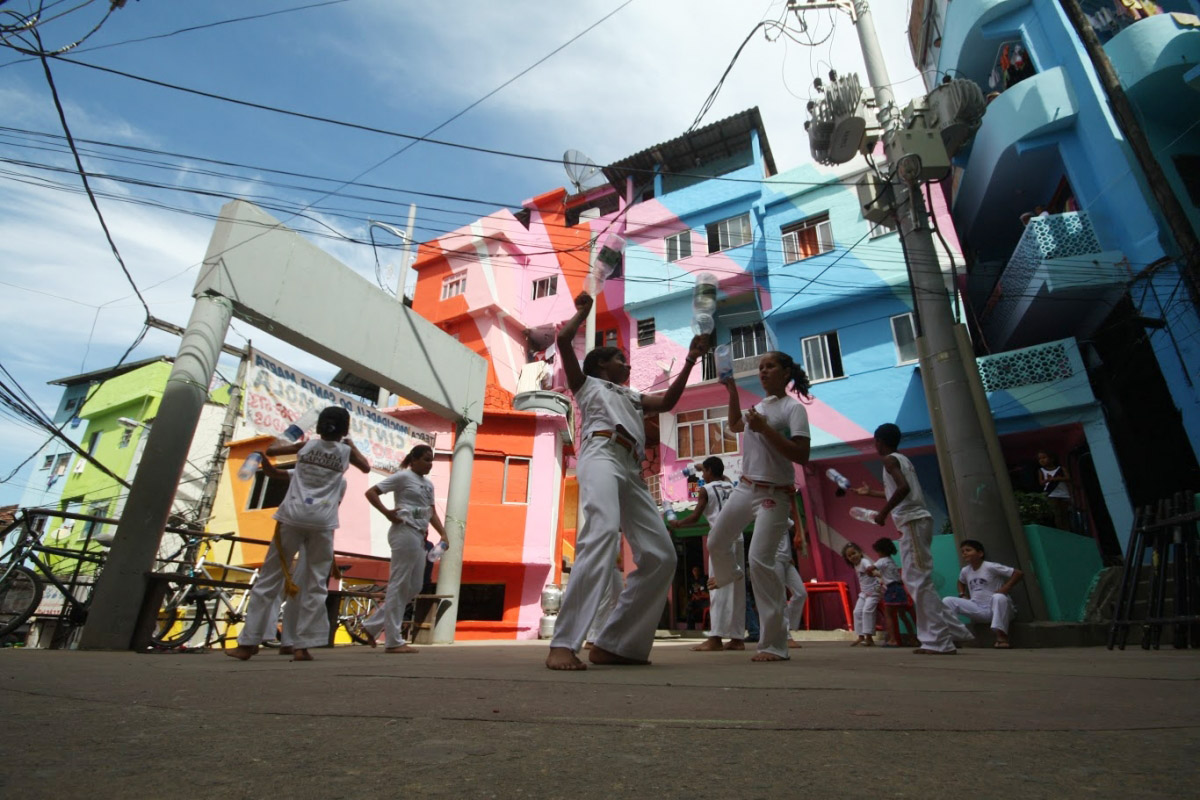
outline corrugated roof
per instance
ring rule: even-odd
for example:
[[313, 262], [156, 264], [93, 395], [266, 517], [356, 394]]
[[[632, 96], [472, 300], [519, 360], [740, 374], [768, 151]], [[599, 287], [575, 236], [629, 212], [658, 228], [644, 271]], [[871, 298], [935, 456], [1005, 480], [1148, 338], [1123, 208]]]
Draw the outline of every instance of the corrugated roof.
[[47, 382], [51, 385], [58, 385], [69, 386], [81, 383], [90, 383], [103, 378], [115, 377], [147, 365], [159, 362], [166, 362], [173, 363], [175, 358], [163, 355], [123, 364], [118, 367], [108, 367], [90, 372], [57, 379]]
[[757, 131], [768, 177], [777, 172], [761, 116], [757, 106], [697, 129], [691, 133], [651, 147], [604, 167], [602, 172], [618, 192], [625, 192], [625, 178], [632, 176], [636, 182], [647, 180], [659, 164], [665, 172], [679, 173], [692, 172], [706, 163], [726, 158], [750, 147], [751, 133]]

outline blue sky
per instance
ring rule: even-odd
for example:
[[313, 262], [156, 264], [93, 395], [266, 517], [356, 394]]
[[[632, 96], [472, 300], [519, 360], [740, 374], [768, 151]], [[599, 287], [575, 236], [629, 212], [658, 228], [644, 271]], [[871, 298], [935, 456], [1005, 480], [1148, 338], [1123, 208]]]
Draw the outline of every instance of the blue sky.
[[[685, 131], [739, 46], [759, 20], [780, 18], [786, 5], [778, 0], [588, 0], [412, 2], [397, 0], [208, 0], [198, 3], [139, 0], [117, 10], [68, 58], [169, 84], [384, 130], [422, 136], [611, 13], [597, 27], [433, 135], [440, 140], [556, 159], [568, 148], [580, 149], [599, 163], [617, 160]], [[184, 325], [192, 307], [190, 292], [218, 210], [228, 197], [264, 198], [304, 213], [287, 224], [320, 235], [313, 241], [374, 281], [374, 252], [366, 245], [368, 217], [403, 226], [409, 203], [418, 203], [416, 238], [425, 239], [566, 183], [562, 166], [419, 143], [399, 155], [404, 139], [248, 108], [53, 59], [49, 65], [72, 133], [84, 150], [85, 169], [127, 180], [93, 179], [92, 185], [122, 257], [155, 317]], [[46, 381], [112, 365], [136, 338], [145, 316], [82, 193], [40, 61], [0, 47], [0, 288], [10, 314], [7, 335], [0, 338], [0, 362], [49, 415], [62, 392]], [[805, 105], [816, 73], [862, 71], [857, 39], [848, 15], [827, 11], [806, 12], [810, 45], [754, 34], [704, 122], [759, 106], [777, 164], [782, 171], [808, 161]], [[896, 92], [902, 103], [922, 89], [907, 51], [905, 2], [875, 0], [873, 13]], [[47, 50], [66, 46], [102, 20], [108, 2], [45, 0], [39, 33]], [[324, 381], [333, 376], [333, 367], [236, 321], [228, 343], [254, 345]], [[0, 409], [0, 479], [44, 442], [46, 435]], [[151, 329], [129, 359], [176, 353], [178, 339]], [[19, 501], [24, 475], [0, 485], [0, 506]], [[36, 0], [8, 0], [3, 9], [28, 14]], [[385, 279], [399, 255], [383, 250]], [[273, 16], [212, 25], [271, 11]], [[230, 378], [236, 367], [230, 359], [220, 368]], [[409, 190], [474, 201], [412, 195]]]

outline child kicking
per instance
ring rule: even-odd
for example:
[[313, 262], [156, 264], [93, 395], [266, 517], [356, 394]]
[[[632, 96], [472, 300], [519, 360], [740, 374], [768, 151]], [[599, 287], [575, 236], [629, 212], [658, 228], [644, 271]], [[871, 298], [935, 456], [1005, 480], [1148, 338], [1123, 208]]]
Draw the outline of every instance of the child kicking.
[[960, 554], [966, 564], [961, 571], [958, 582], [959, 596], [943, 598], [944, 605], [952, 613], [961, 615], [977, 622], [990, 622], [995, 638], [994, 648], [1007, 649], [1011, 647], [1008, 635], [1009, 625], [1015, 610], [1010, 594], [1011, 589], [1023, 579], [1023, 572], [1012, 567], [985, 560], [986, 554], [984, 546], [976, 540], [964, 540], [960, 546]]

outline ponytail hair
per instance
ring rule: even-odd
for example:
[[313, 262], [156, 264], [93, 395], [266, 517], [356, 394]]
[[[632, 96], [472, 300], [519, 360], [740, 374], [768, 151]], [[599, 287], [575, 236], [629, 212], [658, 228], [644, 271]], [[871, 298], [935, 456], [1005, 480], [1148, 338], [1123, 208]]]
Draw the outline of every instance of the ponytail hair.
[[333, 438], [340, 439], [346, 437], [350, 430], [350, 414], [346, 409], [340, 406], [330, 406], [323, 409], [319, 414], [315, 429], [317, 434], [323, 438]]
[[428, 453], [433, 453], [432, 449], [429, 445], [421, 444], [413, 447], [407, 455], [405, 456], [400, 465], [401, 470], [409, 468], [412, 462], [418, 458], [422, 458]]
[[788, 376], [788, 382], [796, 394], [805, 398], [809, 398], [810, 381], [804, 369], [797, 364], [791, 356], [784, 352], [776, 350], [764, 354], [774, 357]]

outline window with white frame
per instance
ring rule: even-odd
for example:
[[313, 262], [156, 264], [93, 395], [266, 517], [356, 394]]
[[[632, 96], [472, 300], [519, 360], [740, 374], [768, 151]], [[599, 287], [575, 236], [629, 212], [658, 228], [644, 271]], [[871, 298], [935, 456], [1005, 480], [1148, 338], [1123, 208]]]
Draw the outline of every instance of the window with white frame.
[[665, 237], [666, 253], [666, 258], [667, 262], [674, 262], [691, 256], [691, 231], [689, 230]]
[[530, 476], [531, 460], [527, 458], [507, 456], [505, 460], [503, 486], [503, 504], [528, 504], [530, 496]]
[[836, 331], [805, 338], [801, 340], [805, 368], [811, 382], [815, 383], [844, 377], [839, 344]]
[[66, 473], [71, 457], [71, 453], [64, 453], [58, 455], [56, 464], [54, 470], [54, 475], [61, 476]]
[[48, 470], [53, 464], [55, 459], [55, 455], [49, 455], [45, 457], [41, 470]]
[[898, 365], [914, 362], [918, 360], [914, 315], [911, 312], [892, 317], [891, 322], [892, 333], [896, 349]]
[[720, 406], [711, 408], [682, 412], [676, 414], [677, 456], [681, 459], [694, 459], [729, 453], [738, 452], [738, 436], [729, 430], [726, 424], [728, 416], [728, 406]]
[[532, 285], [532, 299], [539, 299], [557, 294], [557, 276], [550, 276], [535, 280]]
[[750, 325], [735, 327], [730, 329], [731, 343], [731, 355], [735, 362], [744, 358], [755, 358], [766, 353], [768, 349], [764, 325], [761, 321]]
[[443, 280], [441, 298], [443, 301], [456, 296], [462, 295], [465, 291], [467, 276], [466, 272], [460, 272], [449, 276]]
[[738, 247], [752, 242], [753, 237], [749, 214], [745, 213], [738, 216], [712, 223], [706, 226], [709, 253], [714, 253]]
[[783, 248], [783, 260], [785, 264], [802, 260], [833, 250], [833, 240], [832, 229], [828, 213], [812, 217], [795, 224], [781, 228]]
[[653, 317], [639, 320], [637, 324], [637, 342], [639, 347], [649, 346], [654, 344], [656, 336], [656, 330], [655, 319]]
[[[249, 494], [247, 506], [248, 510], [275, 508], [279, 507], [286, 494], [289, 483], [289, 479], [270, 477], [261, 468], [255, 475], [253, 485]], [[294, 468], [294, 463], [285, 465], [277, 464], [276, 468], [285, 470]]]

